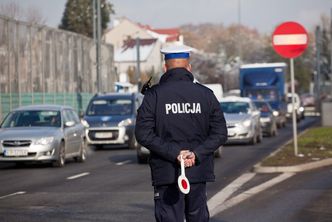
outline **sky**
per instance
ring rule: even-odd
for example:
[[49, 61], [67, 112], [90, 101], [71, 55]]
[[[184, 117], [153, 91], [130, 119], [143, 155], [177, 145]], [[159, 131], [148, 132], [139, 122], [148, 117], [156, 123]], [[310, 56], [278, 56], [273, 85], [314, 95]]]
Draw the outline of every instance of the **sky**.
[[[197, 24], [210, 22], [211, 23], [222, 23], [227, 26], [228, 25], [238, 23], [257, 29], [261, 33], [271, 33], [277, 25], [285, 21], [295, 21], [300, 23], [309, 31], [314, 30], [315, 25], [319, 24], [321, 14], [330, 16], [332, 7], [332, 0], [166, 0], [108, 0], [114, 5], [115, 17], [120, 17], [124, 16], [134, 21], [144, 24], [150, 25], [155, 28], [166, 28], [177, 27], [184, 24]], [[33, 7], [39, 9], [46, 20], [46, 24], [52, 27], [57, 27], [61, 20], [65, 5], [66, 0], [0, 0], [0, 4], [5, 4], [12, 1], [16, 2], [24, 8]]]

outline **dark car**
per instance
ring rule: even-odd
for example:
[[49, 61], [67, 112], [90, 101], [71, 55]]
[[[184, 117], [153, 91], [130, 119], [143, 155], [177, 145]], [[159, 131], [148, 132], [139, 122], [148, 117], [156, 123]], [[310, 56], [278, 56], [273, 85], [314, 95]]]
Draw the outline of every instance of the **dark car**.
[[104, 145], [112, 145], [118, 147], [128, 147], [131, 149], [135, 149], [139, 146], [135, 138], [134, 132], [136, 120], [137, 110], [141, 103], [143, 98], [143, 95], [136, 93], [108, 93], [106, 94], [96, 94], [90, 101], [84, 116], [84, 119], [89, 126], [87, 132], [87, 139], [88, 143], [94, 145], [98, 148], [100, 148]]
[[261, 113], [260, 117], [260, 121], [262, 129], [264, 135], [273, 136], [277, 135], [277, 118], [274, 111], [270, 105], [269, 103], [262, 101], [256, 101], [254, 102], [256, 106], [260, 111]]

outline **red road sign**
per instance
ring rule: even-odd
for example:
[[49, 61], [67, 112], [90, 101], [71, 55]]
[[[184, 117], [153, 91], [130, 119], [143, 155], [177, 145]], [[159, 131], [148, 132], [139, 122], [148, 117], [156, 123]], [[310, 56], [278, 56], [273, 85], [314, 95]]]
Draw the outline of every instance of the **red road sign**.
[[308, 41], [309, 41], [308, 35], [304, 27], [301, 25], [295, 22], [286, 22], [281, 24], [280, 24], [275, 30], [273, 34], [272, 39], [274, 49], [277, 53], [283, 57], [288, 58], [294, 58], [299, 56], [304, 52], [308, 45]]

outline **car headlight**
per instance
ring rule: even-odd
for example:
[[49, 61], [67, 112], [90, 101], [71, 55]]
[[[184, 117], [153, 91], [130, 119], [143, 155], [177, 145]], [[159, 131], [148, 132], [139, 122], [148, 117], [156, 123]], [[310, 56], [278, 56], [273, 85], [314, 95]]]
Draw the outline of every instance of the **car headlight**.
[[242, 124], [243, 126], [248, 127], [251, 125], [251, 120], [249, 119], [247, 120], [245, 120]]
[[273, 111], [273, 115], [275, 116], [279, 116], [279, 112], [277, 111]]
[[120, 127], [125, 127], [133, 124], [133, 120], [129, 118], [124, 120], [123, 120], [117, 125]]
[[89, 126], [88, 122], [86, 120], [82, 119], [81, 118], [81, 122], [84, 127], [88, 128]]
[[54, 139], [54, 137], [43, 137], [39, 139], [38, 139], [33, 143], [36, 145], [47, 145], [52, 143]]

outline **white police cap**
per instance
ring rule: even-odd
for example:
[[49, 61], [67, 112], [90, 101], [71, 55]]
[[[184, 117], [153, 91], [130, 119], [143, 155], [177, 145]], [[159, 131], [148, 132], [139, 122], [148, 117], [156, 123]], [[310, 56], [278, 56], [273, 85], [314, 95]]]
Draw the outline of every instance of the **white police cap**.
[[184, 58], [186, 59], [190, 57], [190, 53], [193, 49], [191, 47], [184, 45], [170, 45], [165, 47], [160, 50], [161, 53], [164, 54], [165, 60], [171, 59]]

